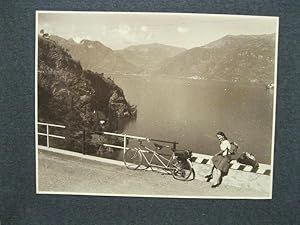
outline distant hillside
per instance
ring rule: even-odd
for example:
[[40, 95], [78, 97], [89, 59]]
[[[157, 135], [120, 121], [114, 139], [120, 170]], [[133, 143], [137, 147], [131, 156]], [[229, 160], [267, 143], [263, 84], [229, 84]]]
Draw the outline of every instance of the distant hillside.
[[113, 50], [107, 47], [98, 41], [83, 40], [78, 44], [72, 39], [67, 40], [58, 36], [52, 35], [51, 34], [50, 39], [54, 41], [61, 46], [69, 51], [73, 58], [80, 61], [84, 69], [86, 69], [101, 73], [112, 73], [125, 74], [127, 73], [132, 74], [137, 73], [141, 71], [141, 69], [125, 60], [121, 55], [115, 54]]
[[75, 142], [81, 142], [80, 138], [76, 137], [76, 132], [84, 129], [85, 131], [99, 130], [99, 119], [106, 119], [108, 123], [108, 130], [116, 129], [115, 123], [118, 119], [131, 118], [135, 118], [136, 114], [136, 109], [127, 102], [122, 89], [115, 84], [111, 79], [106, 78], [101, 74], [82, 69], [80, 63], [73, 59], [70, 54], [54, 41], [39, 37], [38, 40], [38, 120], [43, 122], [58, 124], [62, 124], [67, 126], [66, 139], [66, 143], [71, 144]]
[[159, 68], [153, 73], [159, 76], [163, 75], [167, 76], [184, 77], [191, 77], [195, 79], [221, 80], [228, 81], [259, 82], [273, 82], [275, 55], [275, 34], [273, 35], [254, 35], [226, 36], [221, 39], [204, 46], [191, 49], [166, 60], [162, 62]]
[[164, 60], [170, 57], [172, 57], [186, 50], [187, 49], [181, 48], [155, 43], [151, 44], [148, 44], [131, 46], [122, 50], [116, 50], [115, 52], [120, 56], [124, 58], [129, 62], [138, 67], [143, 68], [143, 73], [147, 73], [156, 69], [159, 64]]

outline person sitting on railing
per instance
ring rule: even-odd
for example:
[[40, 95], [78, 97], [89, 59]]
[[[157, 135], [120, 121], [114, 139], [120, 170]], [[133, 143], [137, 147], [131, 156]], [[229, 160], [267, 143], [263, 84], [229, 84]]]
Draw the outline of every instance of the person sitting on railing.
[[230, 162], [231, 158], [230, 155], [230, 151], [231, 145], [226, 136], [222, 131], [219, 131], [216, 135], [220, 142], [220, 148], [221, 150], [211, 158], [213, 164], [211, 169], [211, 173], [209, 175], [205, 176], [207, 182], [209, 182], [213, 177], [213, 172], [216, 167], [217, 170], [217, 177], [214, 184], [210, 187], [214, 188], [220, 185], [222, 181], [222, 177], [226, 174], [227, 174], [230, 166]]

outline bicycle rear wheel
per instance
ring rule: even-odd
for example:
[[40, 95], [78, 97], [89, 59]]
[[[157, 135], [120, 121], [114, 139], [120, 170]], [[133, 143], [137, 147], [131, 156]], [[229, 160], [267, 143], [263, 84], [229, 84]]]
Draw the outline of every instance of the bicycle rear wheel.
[[128, 169], [134, 170], [138, 168], [141, 164], [142, 160], [141, 152], [140, 154], [139, 149], [135, 148], [131, 148], [127, 150], [123, 156], [123, 160], [125, 165]]
[[191, 162], [187, 159], [188, 160], [180, 160], [176, 158], [175, 158], [172, 163], [173, 167], [172, 171], [172, 175], [174, 179], [185, 181], [186, 180], [191, 176], [192, 172], [193, 171]]

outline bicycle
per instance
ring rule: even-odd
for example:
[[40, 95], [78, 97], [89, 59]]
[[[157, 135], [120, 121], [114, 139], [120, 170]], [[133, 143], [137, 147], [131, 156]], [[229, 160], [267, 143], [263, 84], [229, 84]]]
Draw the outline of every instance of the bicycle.
[[[180, 180], [184, 181], [189, 179], [192, 173], [193, 175], [193, 180], [195, 177], [195, 172], [192, 166], [192, 162], [196, 161], [196, 157], [192, 157], [192, 152], [188, 150], [177, 150], [175, 145], [179, 143], [152, 139], [147, 139], [148, 142], [153, 141], [157, 141], [167, 143], [173, 143], [173, 149], [168, 145], [163, 145], [153, 142], [154, 147], [155, 145], [155, 150], [153, 150], [143, 144], [143, 140], [138, 139], [139, 147], [131, 148], [126, 150], [123, 156], [123, 160], [125, 165], [128, 169], [135, 170], [139, 169], [142, 165], [145, 166], [143, 169], [151, 168], [153, 171], [152, 167], [159, 168], [164, 169], [162, 170], [170, 171], [174, 179]], [[172, 153], [170, 157], [171, 158], [167, 158], [161, 154], [157, 153], [164, 148], [168, 148], [171, 149]], [[146, 153], [150, 153], [150, 157], [147, 158]], [[142, 164], [144, 158], [145, 165]], [[158, 164], [153, 161], [157, 160]]]

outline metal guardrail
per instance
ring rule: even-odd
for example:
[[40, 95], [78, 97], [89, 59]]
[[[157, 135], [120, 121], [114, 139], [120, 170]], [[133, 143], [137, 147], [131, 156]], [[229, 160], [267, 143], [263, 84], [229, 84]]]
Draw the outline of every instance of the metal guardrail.
[[[124, 134], [121, 134], [109, 132], [99, 132], [99, 134], [109, 135], [111, 136], [122, 137], [123, 139], [123, 146], [116, 145], [110, 144], [103, 144], [103, 146], [108, 147], [110, 147], [118, 149], [123, 149], [124, 153], [128, 149], [130, 148], [126, 147], [127, 143], [127, 138], [129, 138], [139, 140], [145, 140], [154, 141], [173, 144], [173, 149], [176, 149], [176, 144], [177, 146], [178, 142], [155, 139], [143, 137]], [[246, 172], [251, 172], [259, 174], [268, 175], [270, 176], [271, 172], [271, 168], [270, 165], [262, 164], [260, 164], [260, 168], [254, 169], [250, 166], [244, 165], [236, 162], [236, 160], [232, 160], [234, 161], [230, 164], [230, 168], [234, 170], [240, 170]], [[53, 124], [38, 122], [38, 125], [46, 126], [46, 131], [48, 132], [44, 133], [38, 132], [38, 135], [45, 136], [47, 137], [47, 146], [45, 147], [49, 148], [50, 147], [50, 143], [49, 141], [50, 137], [62, 139], [65, 139], [65, 137], [58, 135], [50, 134], [49, 131], [49, 127], [66, 128], [66, 126], [61, 125]], [[210, 160], [212, 156], [203, 154], [196, 153], [194, 154], [198, 157], [197, 158], [196, 162], [200, 164], [210, 164]], [[85, 146], [84, 148], [85, 138], [86, 133], [84, 129], [83, 132], [83, 152], [81, 153], [85, 154]]]
[[46, 144], [48, 149], [50, 146], [50, 137], [62, 139], [65, 139], [65, 137], [58, 135], [50, 134], [49, 129], [49, 127], [55, 127], [62, 128], [66, 128], [65, 126], [61, 125], [52, 124], [46, 123], [38, 122], [38, 125], [46, 126], [46, 133], [44, 133], [38, 132], [37, 134], [42, 136], [46, 136], [47, 137], [47, 141]]
[[124, 154], [125, 152], [128, 148], [126, 147], [127, 143], [127, 138], [129, 138], [139, 140], [145, 140], [161, 142], [165, 143], [169, 143], [173, 144], [173, 149], [176, 149], [176, 144], [177, 146], [178, 142], [169, 141], [154, 139], [143, 137], [136, 136], [123, 134], [119, 134], [110, 132], [103, 132], [104, 135], [108, 135], [120, 137], [123, 137], [123, 146], [114, 145], [108, 144], [103, 144], [103, 146], [108, 147], [116, 148], [119, 149], [123, 149]]
[[103, 132], [104, 135], [107, 135], [119, 137], [123, 137], [123, 146], [108, 144], [103, 144], [103, 146], [108, 147], [116, 148], [119, 149], [123, 149], [124, 154], [125, 152], [128, 148], [126, 147], [127, 143], [127, 138], [130, 138], [140, 140], [147, 140], [147, 138], [143, 137], [128, 135], [124, 134], [120, 134], [108, 132]]

